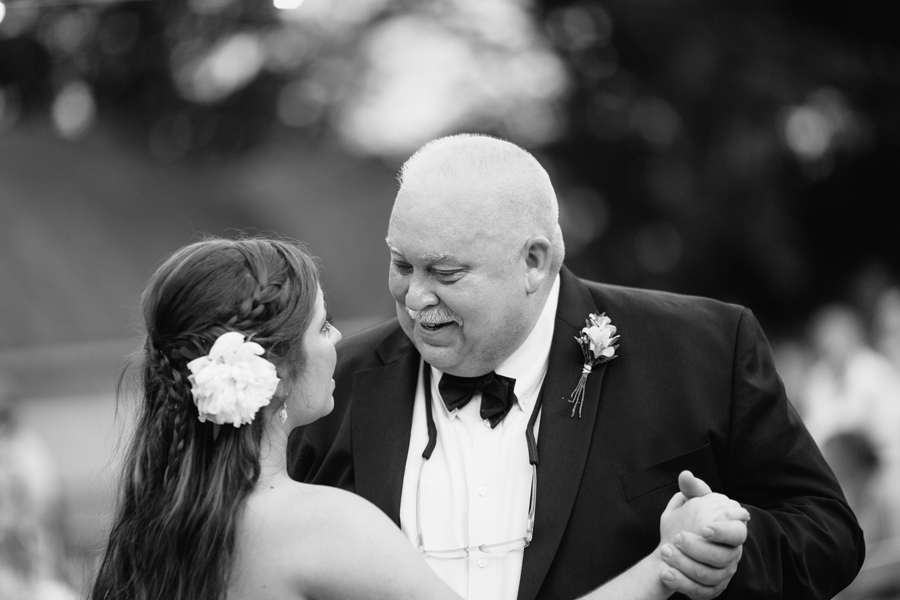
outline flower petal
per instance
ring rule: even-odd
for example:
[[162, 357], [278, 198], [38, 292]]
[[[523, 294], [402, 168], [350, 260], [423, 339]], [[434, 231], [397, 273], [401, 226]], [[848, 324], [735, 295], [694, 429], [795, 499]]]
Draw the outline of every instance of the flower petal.
[[270, 403], [279, 382], [275, 365], [260, 356], [266, 351], [257, 342], [244, 342], [244, 335], [239, 332], [227, 332], [220, 336], [213, 345], [208, 356], [196, 358], [187, 365], [192, 374], [188, 378], [191, 384], [191, 390], [201, 421], [211, 421], [220, 425], [230, 423], [237, 427], [251, 422], [260, 408]]

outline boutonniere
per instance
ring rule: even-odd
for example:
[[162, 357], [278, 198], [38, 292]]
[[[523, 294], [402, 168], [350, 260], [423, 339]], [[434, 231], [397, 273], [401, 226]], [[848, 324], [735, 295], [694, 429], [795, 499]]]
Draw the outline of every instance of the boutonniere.
[[571, 417], [575, 417], [576, 409], [580, 419], [584, 397], [586, 381], [591, 372], [593, 367], [611, 360], [616, 357], [617, 343], [620, 336], [616, 335], [617, 330], [605, 313], [598, 315], [590, 313], [586, 321], [586, 325], [575, 339], [580, 345], [584, 358], [584, 363], [579, 381], [569, 400], [573, 405]]

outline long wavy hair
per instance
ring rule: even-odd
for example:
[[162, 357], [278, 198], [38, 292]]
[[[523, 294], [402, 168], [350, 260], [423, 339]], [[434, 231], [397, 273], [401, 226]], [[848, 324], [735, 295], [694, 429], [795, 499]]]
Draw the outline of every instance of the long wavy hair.
[[153, 275], [141, 299], [146, 332], [141, 361], [142, 400], [124, 464], [117, 508], [107, 547], [90, 595], [93, 600], [223, 600], [228, 583], [243, 502], [254, 487], [260, 474], [259, 455], [265, 420], [276, 410], [271, 404], [260, 412], [251, 424], [238, 428], [201, 422], [189, 388], [187, 362], [207, 354], [218, 336], [227, 331], [239, 331], [264, 347], [266, 358], [277, 366], [282, 376], [294, 377], [303, 369], [302, 337], [311, 320], [319, 282], [315, 260], [299, 245], [277, 239], [257, 238], [231, 240], [214, 238], [190, 244], [173, 254]]

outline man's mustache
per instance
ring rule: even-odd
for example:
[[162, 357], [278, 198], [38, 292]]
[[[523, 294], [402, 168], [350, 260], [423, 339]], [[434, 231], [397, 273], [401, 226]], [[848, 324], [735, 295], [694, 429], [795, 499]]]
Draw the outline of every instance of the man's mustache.
[[443, 307], [438, 307], [430, 309], [418, 311], [406, 308], [407, 313], [416, 323], [429, 325], [433, 325], [452, 322], [462, 326], [463, 320], [453, 312]]

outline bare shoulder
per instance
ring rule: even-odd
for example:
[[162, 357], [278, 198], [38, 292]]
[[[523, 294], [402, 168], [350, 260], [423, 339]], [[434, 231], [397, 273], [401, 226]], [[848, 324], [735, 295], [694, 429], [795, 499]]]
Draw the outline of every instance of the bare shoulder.
[[311, 546], [318, 546], [343, 530], [351, 528], [361, 520], [372, 520], [386, 517], [372, 505], [359, 497], [339, 489], [288, 481], [276, 486], [255, 490], [246, 503], [243, 521], [247, 536], [264, 538], [268, 544], [298, 549]]
[[353, 494], [333, 488], [291, 482], [255, 491], [246, 504], [241, 537], [243, 547], [251, 554], [242, 558], [249, 569], [260, 573], [272, 570], [280, 577], [288, 576], [303, 597], [330, 598], [458, 598], [434, 574], [391, 520], [371, 503]]
[[319, 555], [328, 545], [330, 529], [339, 527], [345, 517], [349, 517], [358, 501], [349, 494], [340, 491], [297, 483], [286, 478], [274, 484], [257, 487], [246, 500], [239, 522], [229, 593], [230, 597], [263, 599], [306, 598], [313, 596], [309, 590], [321, 571]]
[[354, 494], [335, 488], [289, 481], [277, 486], [255, 491], [248, 500], [246, 510], [247, 521], [254, 521], [258, 529], [271, 529], [292, 535], [303, 532], [312, 533], [324, 529], [334, 534], [336, 529], [343, 529], [346, 525], [366, 521], [371, 525], [372, 520], [388, 520], [386, 516], [369, 502]]

